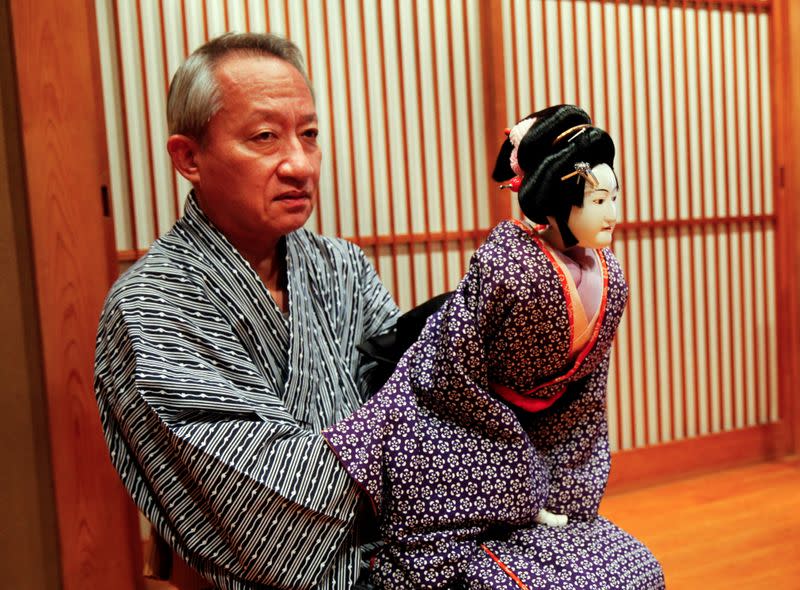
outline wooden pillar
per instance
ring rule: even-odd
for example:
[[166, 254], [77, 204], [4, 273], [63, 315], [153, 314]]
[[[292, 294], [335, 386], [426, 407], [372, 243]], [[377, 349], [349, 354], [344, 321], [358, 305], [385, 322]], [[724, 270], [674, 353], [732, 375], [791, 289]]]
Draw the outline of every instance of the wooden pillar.
[[[500, 0], [482, 0], [480, 4], [480, 33], [483, 80], [484, 127], [487, 164], [490, 176], [499, 149], [504, 139], [502, 130], [515, 122], [507, 119], [504, 62], [502, 14]], [[500, 190], [497, 182], [489, 178], [488, 193], [490, 197], [490, 227], [511, 216], [511, 200], [513, 196], [506, 190]]]
[[93, 362], [95, 333], [102, 302], [112, 280], [113, 243], [109, 243], [110, 214], [100, 192], [107, 183], [107, 164], [93, 0], [0, 0], [10, 15], [17, 107], [21, 144], [19, 157], [27, 218], [16, 222], [29, 232], [30, 268], [35, 288], [34, 301], [28, 301], [36, 317], [25, 328], [36, 341], [49, 441], [49, 462], [52, 478], [50, 494], [57, 530], [57, 553], [44, 556], [60, 570], [60, 587], [66, 590], [104, 589], [129, 590], [143, 586], [135, 511], [111, 465], [101, 429], [93, 391]]
[[21, 131], [18, 123], [11, 36], [7, 1], [0, 0], [0, 260], [2, 327], [0, 342], [0, 373], [4, 377], [0, 397], [0, 413], [4, 420], [0, 435], [0, 550], [0, 579], [4, 588], [56, 589], [60, 587], [58, 563], [53, 557], [58, 554], [57, 535], [49, 456], [49, 439], [43, 403], [44, 399], [38, 336], [38, 321], [26, 210], [25, 187], [21, 154]]
[[777, 291], [776, 311], [778, 335], [780, 412], [784, 426], [778, 450], [783, 454], [800, 454], [800, 401], [797, 394], [797, 385], [800, 381], [800, 230], [800, 164], [797, 160], [800, 149], [800, 78], [797, 74], [800, 70], [800, 4], [795, 0], [774, 0], [771, 22], [773, 145], [775, 153], [776, 251]]

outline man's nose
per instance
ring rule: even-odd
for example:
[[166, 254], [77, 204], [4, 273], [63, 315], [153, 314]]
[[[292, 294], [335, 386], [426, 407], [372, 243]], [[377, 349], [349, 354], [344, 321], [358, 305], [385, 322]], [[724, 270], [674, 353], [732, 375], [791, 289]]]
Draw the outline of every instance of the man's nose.
[[298, 138], [293, 138], [287, 142], [284, 152], [284, 156], [279, 169], [280, 175], [285, 177], [304, 181], [313, 175], [314, 171], [313, 156]]

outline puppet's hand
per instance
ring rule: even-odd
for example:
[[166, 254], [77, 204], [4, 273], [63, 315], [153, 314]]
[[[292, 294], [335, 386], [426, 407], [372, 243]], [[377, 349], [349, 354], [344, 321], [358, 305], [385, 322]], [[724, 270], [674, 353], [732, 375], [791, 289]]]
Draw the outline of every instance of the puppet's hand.
[[546, 525], [552, 527], [562, 527], [566, 525], [568, 521], [567, 515], [555, 514], [550, 512], [545, 509], [541, 509], [537, 514], [534, 519], [536, 523]]

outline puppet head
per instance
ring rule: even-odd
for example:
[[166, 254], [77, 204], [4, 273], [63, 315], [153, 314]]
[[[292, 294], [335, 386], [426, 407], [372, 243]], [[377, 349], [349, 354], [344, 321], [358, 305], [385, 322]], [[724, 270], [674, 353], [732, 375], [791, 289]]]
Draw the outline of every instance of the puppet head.
[[534, 113], [523, 119], [508, 131], [508, 137], [501, 148], [492, 176], [494, 180], [501, 182], [514, 178], [511, 184], [512, 188], [518, 188], [519, 207], [527, 217], [537, 223], [548, 224], [548, 217], [555, 219], [565, 247], [572, 247], [579, 242], [568, 226], [572, 206], [582, 208], [587, 181], [593, 186], [598, 181], [591, 171], [596, 165], [605, 164], [612, 168], [615, 152], [613, 141], [606, 132], [593, 126], [589, 115], [579, 107], [571, 105], [556, 105]]

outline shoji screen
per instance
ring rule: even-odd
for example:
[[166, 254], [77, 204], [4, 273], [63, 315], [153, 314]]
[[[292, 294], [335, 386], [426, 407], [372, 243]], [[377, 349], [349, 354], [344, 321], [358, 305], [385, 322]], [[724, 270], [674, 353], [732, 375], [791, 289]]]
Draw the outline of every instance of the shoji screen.
[[768, 24], [770, 6], [768, 2], [606, 1], [550, 0], [529, 2], [510, 0], [503, 2], [505, 73], [508, 80], [507, 109], [514, 119], [555, 102], [583, 104], [600, 126], [608, 130], [617, 143], [616, 169], [621, 183], [621, 223], [616, 233], [614, 249], [622, 263], [631, 286], [631, 299], [615, 346], [609, 392], [612, 444], [620, 450], [758, 425], [777, 420], [773, 175], [770, 112]]
[[471, 253], [489, 228], [485, 148], [482, 136], [481, 48], [477, 1], [454, 2], [347, 0], [134, 0], [124, 2], [97, 0], [117, 245], [123, 260], [135, 259], [176, 220], [189, 186], [172, 172], [166, 152], [165, 100], [169, 79], [186, 54], [210, 38], [226, 31], [270, 31], [288, 36], [302, 48], [315, 91], [322, 132], [323, 163], [320, 205], [309, 226], [327, 235], [345, 236], [361, 244], [404, 309], [455, 286]]
[[[404, 309], [455, 285], [472, 251], [497, 220], [490, 219], [487, 170], [494, 157], [484, 131], [484, 112], [508, 123], [554, 102], [582, 104], [616, 141], [622, 217], [613, 246], [631, 282], [631, 300], [615, 346], [609, 392], [612, 443], [616, 449], [630, 449], [755, 427], [778, 421], [774, 205], [769, 43], [771, 2], [758, 0], [485, 0], [379, 0], [133, 0], [129, 2], [97, 1], [117, 243], [122, 260], [134, 259], [175, 220], [189, 186], [171, 172], [164, 145], [166, 138], [164, 103], [169, 78], [185, 55], [205, 40], [227, 30], [275, 31], [294, 39], [306, 55], [320, 113], [324, 154], [320, 206], [309, 224], [319, 232], [351, 238], [361, 244]], [[497, 80], [504, 87], [505, 105], [483, 104]]]

